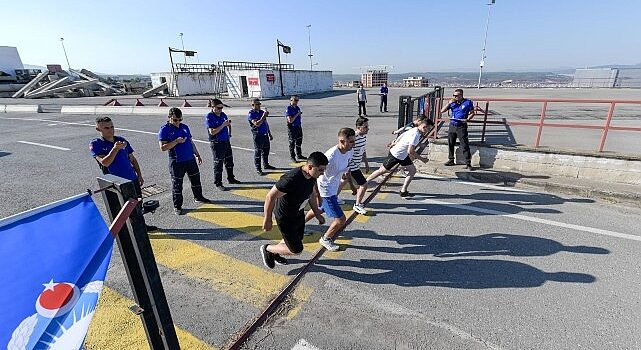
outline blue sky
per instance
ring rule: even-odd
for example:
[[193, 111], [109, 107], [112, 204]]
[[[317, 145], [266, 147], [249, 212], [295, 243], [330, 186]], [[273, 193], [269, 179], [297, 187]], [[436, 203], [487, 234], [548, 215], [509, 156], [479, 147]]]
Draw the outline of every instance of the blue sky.
[[[315, 69], [331, 70], [335, 73], [358, 73], [364, 65], [389, 65], [393, 73], [417, 71], [478, 71], [488, 6], [486, 0], [432, 1], [327, 0], [201, 1], [121, 1], [87, 1], [58, 0], [54, 1], [7, 1], [2, 4], [3, 19], [0, 23], [0, 46], [17, 46], [23, 63], [41, 65], [56, 63], [66, 66], [60, 40], [63, 36], [71, 66], [104, 73], [125, 74], [165, 71], [169, 69], [168, 46], [181, 48], [179, 32], [183, 32], [185, 48], [198, 51], [198, 57], [187, 59], [191, 63], [214, 63], [221, 60], [277, 62], [275, 43], [277, 38], [292, 47], [292, 54], [282, 56], [285, 63], [294, 63], [297, 69], [309, 69], [307, 25], [311, 24], [311, 43]], [[487, 46], [486, 71], [497, 71], [641, 63], [641, 1], [628, 0], [590, 1], [568, 0], [496, 0], [491, 13]]]

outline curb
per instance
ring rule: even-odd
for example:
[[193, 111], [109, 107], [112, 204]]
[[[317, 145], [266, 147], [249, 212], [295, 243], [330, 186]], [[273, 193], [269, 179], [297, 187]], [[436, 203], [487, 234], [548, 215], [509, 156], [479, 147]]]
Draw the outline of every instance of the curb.
[[486, 183], [503, 184], [507, 186], [531, 188], [537, 188], [547, 192], [560, 193], [594, 199], [596, 199], [610, 203], [615, 203], [634, 207], [641, 208], [641, 193], [635, 192], [628, 192], [602, 189], [556, 182], [551, 177], [548, 181], [523, 177], [515, 173], [506, 172], [498, 173], [488, 173], [487, 171], [492, 169], [479, 169], [472, 171], [463, 170], [465, 168], [446, 170], [441, 167], [426, 165], [420, 165], [416, 167], [419, 173], [428, 174], [444, 175], [457, 178], [469, 182]]

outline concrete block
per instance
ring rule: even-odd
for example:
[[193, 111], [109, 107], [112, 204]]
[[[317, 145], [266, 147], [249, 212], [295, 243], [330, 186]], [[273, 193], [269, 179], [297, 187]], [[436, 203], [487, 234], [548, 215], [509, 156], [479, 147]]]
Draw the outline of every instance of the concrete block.
[[[143, 106], [138, 106], [136, 107], [131, 107], [131, 114], [138, 115], [155, 115], [168, 116], [168, 114], [170, 107]], [[184, 109], [185, 108], [181, 109], [183, 111], [183, 115], [186, 115]]]
[[96, 106], [62, 106], [61, 111], [62, 114], [84, 114], [95, 115], [96, 113]]
[[110, 115], [108, 114], [117, 115], [126, 115], [133, 114], [133, 111], [134, 107], [130, 106], [96, 106], [95, 109], [95, 114], [100, 115], [105, 114]]
[[41, 105], [37, 104], [39, 105], [5, 105], [4, 112], [7, 113], [17, 112], [20, 113], [41, 113], [42, 111]]

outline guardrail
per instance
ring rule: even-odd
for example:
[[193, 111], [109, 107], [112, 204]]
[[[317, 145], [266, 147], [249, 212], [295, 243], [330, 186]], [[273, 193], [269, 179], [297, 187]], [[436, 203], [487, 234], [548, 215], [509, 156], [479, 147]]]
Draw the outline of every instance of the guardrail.
[[[470, 123], [482, 124], [481, 141], [484, 144], [485, 138], [486, 128], [488, 124], [493, 124], [509, 126], [528, 126], [537, 128], [534, 144], [535, 149], [540, 146], [541, 137], [544, 128], [592, 129], [602, 130], [597, 152], [603, 152], [609, 130], [619, 131], [641, 132], [641, 127], [617, 126], [611, 125], [616, 105], [641, 105], [641, 100], [593, 99], [561, 99], [551, 98], [547, 99], [531, 98], [503, 98], [481, 97], [469, 98], [476, 103], [476, 115], [483, 115], [483, 121], [470, 120]], [[594, 125], [575, 123], [554, 123], [546, 122], [546, 113], [550, 103], [591, 104], [599, 104], [608, 105], [608, 111], [603, 125]], [[506, 120], [501, 121], [493, 120], [488, 120], [488, 114], [491, 102], [510, 102], [533, 103], [542, 103], [539, 117], [537, 122]], [[440, 111], [444, 98], [440, 97], [439, 112], [436, 117], [435, 124], [438, 126], [440, 121], [448, 120], [442, 117]], [[485, 102], [484, 108], [479, 107], [479, 102]], [[436, 133], [433, 137], [437, 138]]]

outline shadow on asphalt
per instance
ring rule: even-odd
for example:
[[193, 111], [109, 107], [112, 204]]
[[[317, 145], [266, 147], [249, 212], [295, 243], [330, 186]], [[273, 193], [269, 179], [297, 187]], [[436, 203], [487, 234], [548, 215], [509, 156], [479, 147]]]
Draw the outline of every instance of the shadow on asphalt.
[[[548, 256], [561, 252], [570, 252], [578, 254], [610, 254], [609, 250], [600, 247], [582, 246], [567, 246], [550, 239], [512, 234], [494, 233], [475, 236], [442, 235], [438, 236], [381, 236], [367, 230], [356, 230], [348, 232], [348, 236], [395, 242], [404, 247], [350, 245], [347, 249], [358, 249], [392, 254], [415, 255], [433, 255], [430, 259], [417, 259], [405, 258], [401, 260], [385, 259], [362, 259], [358, 260], [322, 259], [315, 264], [312, 270], [326, 273], [348, 280], [374, 284], [392, 284], [402, 286], [431, 286], [468, 289], [503, 288], [527, 288], [538, 287], [549, 281], [572, 283], [593, 283], [597, 279], [589, 274], [563, 271], [559, 272], [547, 272], [524, 263], [506, 260], [482, 259], [472, 259], [469, 257], [511, 256]], [[300, 269], [294, 269], [288, 274], [295, 274]]]
[[0, 151], [0, 157], [7, 156], [11, 154], [12, 153], [8, 152]]

